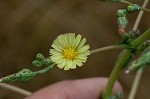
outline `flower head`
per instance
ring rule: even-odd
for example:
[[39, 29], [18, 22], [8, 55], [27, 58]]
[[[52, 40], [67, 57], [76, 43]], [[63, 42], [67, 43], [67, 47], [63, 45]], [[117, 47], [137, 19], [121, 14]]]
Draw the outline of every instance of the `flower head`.
[[87, 38], [83, 38], [82, 40], [82, 36], [79, 33], [76, 37], [75, 34], [76, 33], [65, 33], [67, 34], [62, 34], [60, 35], [54, 40], [52, 45], [53, 49], [50, 49], [51, 60], [55, 63], [56, 63], [59, 68], [64, 68], [64, 70], [75, 69], [77, 65], [78, 66], [82, 66], [87, 60], [87, 56], [90, 55], [89, 45], [85, 45], [86, 39]]

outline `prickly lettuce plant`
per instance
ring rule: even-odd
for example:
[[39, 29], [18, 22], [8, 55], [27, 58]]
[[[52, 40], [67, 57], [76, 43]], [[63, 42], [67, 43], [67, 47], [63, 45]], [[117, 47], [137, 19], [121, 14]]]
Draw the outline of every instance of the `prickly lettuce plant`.
[[[32, 71], [28, 69], [24, 69], [16, 73], [7, 76], [0, 79], [1, 84], [2, 83], [11, 82], [16, 82], [14, 81], [21, 82], [26, 82], [30, 80], [34, 77], [38, 75], [49, 71], [53, 69], [54, 65], [57, 65], [58, 68], [66, 70], [73, 69], [80, 67], [87, 61], [88, 55], [96, 53], [102, 51], [111, 50], [121, 48], [123, 49], [119, 56], [118, 55], [117, 61], [113, 69], [109, 78], [109, 80], [103, 94], [103, 99], [122, 99], [122, 93], [117, 93], [113, 96], [111, 95], [112, 93], [112, 89], [114, 84], [118, 78], [121, 72], [130, 64], [130, 65], [126, 71], [126, 73], [139, 71], [143, 71], [146, 66], [150, 64], [150, 48], [149, 44], [150, 34], [150, 28], [147, 29], [144, 33], [140, 33], [137, 29], [139, 23], [136, 23], [134, 28], [130, 31], [126, 31], [126, 28], [128, 24], [128, 20], [126, 16], [131, 13], [133, 13], [139, 11], [150, 12], [150, 9], [148, 9], [137, 4], [134, 4], [128, 1], [124, 0], [100, 0], [98, 1], [107, 2], [116, 2], [123, 3], [127, 4], [127, 7], [123, 9], [118, 9], [116, 13], [118, 26], [118, 31], [120, 35], [123, 39], [118, 43], [115, 45], [105, 47], [96, 49], [90, 51], [89, 48], [90, 48], [88, 44], [84, 44], [86, 43], [86, 38], [82, 38], [81, 34], [76, 35], [75, 33], [67, 33], [59, 35], [54, 41], [52, 45], [52, 49], [50, 49], [50, 56], [46, 58], [41, 54], [39, 53], [33, 61], [32, 64], [38, 68], [39, 67], [43, 67], [44, 69], [36, 71]], [[132, 62], [132, 60], [138, 53], [142, 53], [140, 57]], [[133, 99], [134, 95], [132, 97], [128, 99]], [[136, 84], [140, 81], [135, 81]], [[131, 96], [133, 92], [134, 93], [135, 92], [131, 91]], [[137, 88], [137, 86], [136, 86], [132, 88]], [[149, 2], [147, 1], [145, 0], [145, 2]]]

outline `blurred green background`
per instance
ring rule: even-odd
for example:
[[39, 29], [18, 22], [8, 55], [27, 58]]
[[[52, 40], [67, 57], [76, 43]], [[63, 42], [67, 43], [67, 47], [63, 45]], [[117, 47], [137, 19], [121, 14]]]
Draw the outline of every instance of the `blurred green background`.
[[[116, 10], [124, 7], [125, 9], [126, 5], [118, 3], [110, 3], [100, 2], [97, 0], [0, 0], [0, 78], [9, 74], [14, 73], [24, 68], [28, 68], [32, 70], [37, 70], [37, 68], [33, 67], [31, 63], [34, 59], [37, 53], [41, 53], [48, 57], [52, 42], [59, 34], [69, 32], [74, 32], [82, 35], [87, 38], [89, 44], [92, 50], [93, 49], [114, 44], [115, 44], [121, 40], [121, 38], [117, 32], [118, 28], [117, 23]], [[68, 79], [74, 79], [96, 77], [108, 77], [115, 63], [118, 53], [119, 55], [120, 50], [116, 50], [114, 51], [100, 52], [96, 54], [89, 56], [88, 61], [80, 68], [73, 70], [66, 71], [59, 69], [56, 67], [51, 71], [36, 77], [27, 83], [11, 83], [17, 86], [33, 92], [41, 88], [56, 82]], [[150, 81], [149, 76], [150, 68], [147, 68], [144, 74], [139, 88], [136, 99], [149, 99], [150, 85], [149, 86]], [[133, 73], [127, 75], [123, 72], [120, 77], [119, 80], [123, 86], [125, 94], [125, 99], [129, 91], [135, 74]], [[24, 97], [17, 94], [7, 90], [0, 88], [0, 99], [21, 99]], [[143, 17], [141, 22], [138, 29], [142, 32], [150, 27], [150, 13], [146, 12]], [[127, 27], [127, 31], [131, 30], [134, 24], [136, 17], [138, 13], [134, 13], [127, 16], [129, 23]], [[144, 0], [134, 0], [133, 2], [137, 3], [141, 5]], [[150, 2], [147, 7], [150, 8]]]

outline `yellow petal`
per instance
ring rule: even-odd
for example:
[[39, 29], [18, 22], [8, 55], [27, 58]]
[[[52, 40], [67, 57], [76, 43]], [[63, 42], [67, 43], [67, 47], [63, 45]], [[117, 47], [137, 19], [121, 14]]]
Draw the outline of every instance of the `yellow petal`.
[[69, 69], [66, 65], [64, 68], [64, 70], [69, 70], [70, 68]]
[[84, 45], [84, 46], [79, 49], [78, 48], [78, 53], [81, 53], [89, 49], [90, 48], [89, 45]]
[[62, 58], [62, 56], [58, 55], [54, 55], [56, 56], [52, 56], [50, 57], [52, 61], [55, 61], [53, 62], [57, 61], [57, 60]]
[[64, 47], [57, 39], [56, 41], [55, 39], [54, 44], [60, 48], [60, 49], [64, 49]]
[[74, 59], [74, 63], [78, 65], [76, 66], [80, 66], [79, 67], [83, 65], [81, 61], [78, 60], [80, 59], [76, 59], [75, 61]]
[[86, 38], [83, 38], [77, 47], [77, 49], [79, 49], [85, 44], [86, 40]]
[[61, 35], [57, 37], [58, 39], [57, 38], [58, 42], [60, 42], [63, 46], [67, 46], [65, 39], [65, 36], [63, 35]]
[[72, 63], [71, 69], [75, 69], [76, 68], [76, 64], [73, 60]]
[[81, 37], [83, 37], [79, 34], [78, 34], [75, 40], [74, 48], [75, 47], [76, 48], [80, 42], [81, 41]]
[[90, 50], [87, 50], [80, 53], [81, 54], [85, 56], [91, 55], [90, 54]]
[[50, 49], [50, 55], [62, 55], [62, 53], [53, 49]]
[[62, 52], [62, 51], [59, 47], [54, 44], [52, 44], [52, 47], [56, 50], [60, 52]]

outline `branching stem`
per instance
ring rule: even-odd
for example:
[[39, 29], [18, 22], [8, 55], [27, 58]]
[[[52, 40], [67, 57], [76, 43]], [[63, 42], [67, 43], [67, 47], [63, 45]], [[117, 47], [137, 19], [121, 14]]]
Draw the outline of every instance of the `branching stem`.
[[[122, 52], [120, 57], [110, 76], [110, 78], [108, 82], [105, 90], [103, 95], [103, 99], [108, 99], [111, 95], [113, 86], [115, 82], [119, 76], [119, 75], [123, 69], [124, 66], [126, 65], [132, 54], [129, 49], [124, 49]], [[132, 46], [137, 47], [145, 41], [149, 39], [150, 39], [150, 27], [148, 30], [135, 40], [131, 43]], [[142, 17], [143, 13], [143, 11], [140, 11], [140, 12], [133, 27], [133, 30], [136, 30], [137, 29]], [[142, 6], [142, 9], [144, 6], [145, 8], [148, 2], [148, 0], [145, 0]], [[124, 3], [124, 0], [123, 1], [123, 3], [130, 4], [131, 4], [130, 2], [126, 1]], [[134, 89], [133, 92], [132, 91], [131, 94], [133, 93], [136, 93]], [[139, 86], [134, 86], [137, 87]], [[137, 75], [136, 77], [138, 77]], [[133, 88], [135, 89], [137, 88]], [[138, 76], [138, 73], [137, 74]]]
[[[124, 49], [121, 53], [119, 58], [111, 74], [109, 78], [109, 80], [107, 84], [105, 91], [104, 89], [103, 99], [109, 99], [109, 97], [110, 97], [112, 93], [112, 89], [114, 85], [114, 84], [118, 78], [120, 73], [121, 73], [123, 69], [128, 62], [132, 56], [132, 54], [130, 50], [131, 49]], [[131, 46], [135, 47], [135, 48], [142, 44], [143, 42], [149, 39], [150, 39], [150, 28], [139, 37], [131, 43]]]
[[[137, 72], [135, 78], [133, 82], [133, 85], [129, 94], [129, 95], [128, 99], [134, 99], [139, 85], [139, 83], [141, 79], [144, 69], [145, 68], [140, 68]], [[133, 30], [136, 30], [144, 13], [143, 11], [140, 11], [135, 23], [135, 26], [134, 24]], [[145, 0], [142, 6], [142, 7], [146, 7], [149, 1], [150, 0]]]

